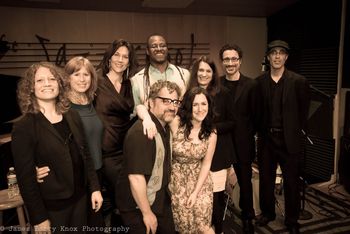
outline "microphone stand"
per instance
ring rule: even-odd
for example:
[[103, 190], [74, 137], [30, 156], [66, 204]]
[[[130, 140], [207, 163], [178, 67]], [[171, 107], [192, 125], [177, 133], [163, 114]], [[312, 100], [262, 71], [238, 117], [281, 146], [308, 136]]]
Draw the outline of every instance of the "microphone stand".
[[[306, 154], [306, 142], [304, 146], [304, 150], [303, 154], [304, 154], [301, 176], [299, 177], [302, 182], [302, 186], [301, 203], [301, 207], [299, 215], [299, 220], [308, 220], [313, 218], [313, 217], [312, 213], [306, 210], [305, 209], [305, 195], [306, 185], [307, 183], [304, 177], [305, 172]], [[314, 144], [313, 142], [308, 136], [305, 132], [304, 130], [301, 130], [303, 134], [309, 143], [312, 145]]]

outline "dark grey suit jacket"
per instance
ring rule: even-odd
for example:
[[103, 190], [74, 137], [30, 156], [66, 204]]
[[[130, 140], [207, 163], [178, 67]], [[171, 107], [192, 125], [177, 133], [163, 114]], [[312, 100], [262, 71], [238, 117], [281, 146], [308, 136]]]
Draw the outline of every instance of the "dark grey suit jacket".
[[[31, 224], [34, 225], [48, 219], [48, 215], [44, 200], [57, 200], [70, 198], [74, 192], [74, 186], [73, 165], [70, 153], [69, 146], [42, 113], [36, 114], [25, 114], [19, 121], [14, 124], [12, 134], [12, 150], [17, 177], [23, 199], [29, 213]], [[101, 190], [100, 189], [97, 177], [85, 138], [83, 126], [79, 115], [76, 111], [71, 109], [63, 115], [67, 121], [84, 163], [84, 168], [85, 182], [89, 187], [90, 192]], [[45, 178], [44, 183], [38, 183], [36, 179], [36, 166], [49, 166], [50, 170], [49, 175]]]

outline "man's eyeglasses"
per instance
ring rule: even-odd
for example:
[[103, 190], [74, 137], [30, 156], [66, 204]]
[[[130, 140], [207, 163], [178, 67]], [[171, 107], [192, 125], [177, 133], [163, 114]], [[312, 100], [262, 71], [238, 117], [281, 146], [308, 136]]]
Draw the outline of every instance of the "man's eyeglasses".
[[168, 105], [170, 105], [172, 103], [175, 107], [179, 107], [181, 103], [181, 101], [176, 99], [173, 100], [173, 99], [161, 97], [159, 96], [155, 97], [158, 98], [162, 100], [163, 104]]
[[165, 44], [153, 44], [148, 47], [151, 49], [158, 49], [156, 48], [162, 49], [166, 49], [167, 47], [167, 45]]
[[232, 58], [227, 57], [225, 58], [223, 58], [223, 63], [226, 64], [230, 64], [228, 63], [233, 62], [234, 63], [239, 61], [241, 59], [238, 57], [230, 57]]

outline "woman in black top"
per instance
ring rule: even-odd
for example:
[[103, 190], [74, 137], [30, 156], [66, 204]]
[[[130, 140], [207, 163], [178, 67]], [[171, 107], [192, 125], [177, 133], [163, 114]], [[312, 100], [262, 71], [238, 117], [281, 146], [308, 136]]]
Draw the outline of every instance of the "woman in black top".
[[[82, 232], [87, 223], [86, 217], [88, 197], [91, 192], [92, 209], [98, 211], [102, 204], [102, 198], [98, 181], [86, 141], [82, 122], [78, 113], [69, 108], [69, 102], [65, 89], [65, 74], [57, 67], [50, 63], [42, 62], [33, 65], [27, 70], [25, 76], [20, 80], [17, 91], [19, 105], [23, 114], [22, 118], [14, 124], [12, 135], [12, 149], [18, 181], [22, 197], [27, 208], [31, 223], [37, 231], [46, 232], [61, 230], [61, 226], [66, 230], [75, 230]], [[36, 172], [36, 167], [50, 167], [50, 173], [44, 178], [42, 183], [37, 183]]]
[[134, 108], [134, 103], [132, 93], [131, 83], [129, 79], [135, 72], [137, 68], [136, 55], [132, 44], [125, 40], [120, 39], [112, 42], [105, 52], [102, 60], [98, 67], [100, 74], [98, 81], [98, 86], [95, 99], [95, 108], [104, 125], [104, 133], [102, 141], [102, 151], [103, 173], [106, 180], [104, 181], [112, 206], [106, 208], [107, 211], [115, 207], [115, 195], [119, 189], [115, 186], [122, 164], [122, 153], [124, 137], [126, 133], [135, 120], [130, 117]]

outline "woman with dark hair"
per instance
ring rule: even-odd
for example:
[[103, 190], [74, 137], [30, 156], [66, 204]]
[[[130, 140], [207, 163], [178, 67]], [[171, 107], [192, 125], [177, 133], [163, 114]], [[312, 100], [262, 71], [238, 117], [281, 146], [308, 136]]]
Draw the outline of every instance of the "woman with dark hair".
[[135, 120], [130, 117], [134, 108], [134, 104], [131, 83], [129, 78], [135, 73], [137, 68], [136, 55], [132, 44], [123, 39], [119, 39], [112, 42], [105, 52], [102, 60], [98, 67], [101, 73], [98, 80], [98, 86], [95, 99], [95, 108], [104, 125], [104, 133], [102, 141], [102, 154], [104, 182], [109, 197], [112, 203], [112, 207], [106, 207], [108, 213], [108, 208], [115, 208], [115, 194], [118, 190], [115, 185], [122, 165], [122, 153], [124, 137], [126, 133]]
[[[98, 212], [103, 202], [98, 181], [85, 136], [83, 124], [78, 113], [68, 107], [70, 103], [66, 91], [66, 78], [64, 72], [56, 66], [46, 61], [34, 64], [28, 68], [24, 76], [19, 82], [17, 91], [19, 105], [23, 114], [22, 118], [14, 124], [12, 135], [12, 149], [16, 171], [21, 193], [28, 212], [30, 221], [37, 232], [48, 233], [57, 230], [75, 230], [80, 233], [87, 224], [88, 200], [92, 205], [92, 209]], [[36, 167], [48, 167], [50, 172], [41, 183], [37, 183]]]
[[228, 89], [220, 85], [220, 81], [215, 64], [207, 56], [202, 56], [194, 63], [191, 71], [191, 75], [189, 83], [189, 88], [196, 87], [201, 87], [207, 90], [213, 100], [214, 111], [215, 113], [214, 122], [217, 133], [217, 142], [211, 166], [211, 174], [214, 186], [213, 211], [212, 218], [212, 222], [215, 228], [215, 233], [222, 233], [223, 229], [223, 222], [225, 193], [224, 193], [228, 169], [232, 170], [231, 166], [235, 160], [235, 155], [233, 142], [231, 134], [233, 133], [234, 122], [231, 97]]
[[217, 70], [215, 64], [209, 57], [205, 56], [201, 56], [196, 60], [192, 66], [191, 72], [188, 89], [190, 89], [194, 87], [201, 87], [207, 90], [207, 91], [211, 97], [215, 97], [217, 93], [218, 93], [222, 90], [222, 86], [220, 86], [220, 79], [217, 73]]
[[172, 147], [173, 151], [172, 162], [171, 180], [169, 186], [172, 196], [172, 206], [176, 230], [180, 233], [213, 233], [211, 226], [211, 219], [213, 200], [213, 184], [209, 172], [213, 155], [215, 150], [217, 136], [213, 124], [213, 104], [209, 95], [205, 89], [198, 87], [194, 87], [185, 93], [182, 103], [177, 116], [170, 125], [171, 131], [173, 136]]

